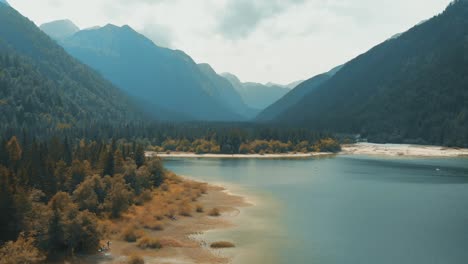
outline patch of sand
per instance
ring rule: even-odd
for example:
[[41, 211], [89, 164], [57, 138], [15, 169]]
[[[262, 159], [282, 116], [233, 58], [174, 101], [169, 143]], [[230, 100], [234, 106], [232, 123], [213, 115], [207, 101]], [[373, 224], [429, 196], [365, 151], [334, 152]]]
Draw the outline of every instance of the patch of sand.
[[457, 157], [468, 156], [468, 149], [451, 148], [436, 146], [413, 145], [401, 144], [384, 144], [362, 143], [356, 143], [358, 144], [346, 145], [342, 146], [342, 150], [341, 154], [350, 155], [356, 154], [357, 155], [369, 155], [392, 156], [419, 157]]

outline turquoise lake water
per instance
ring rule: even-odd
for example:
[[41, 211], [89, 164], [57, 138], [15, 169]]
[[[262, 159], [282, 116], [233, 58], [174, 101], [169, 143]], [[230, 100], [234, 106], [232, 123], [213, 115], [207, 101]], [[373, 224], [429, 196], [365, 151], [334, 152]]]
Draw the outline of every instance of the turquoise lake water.
[[[232, 184], [244, 192], [266, 200], [271, 206], [260, 208], [251, 208], [246, 213], [259, 218], [249, 224], [261, 231], [232, 232], [232, 237], [241, 247], [261, 241], [264, 258], [258, 256], [255, 262], [271, 263], [272, 259], [279, 263], [360, 264], [468, 264], [468, 159], [431, 159], [385, 158], [358, 156], [337, 156], [328, 158], [300, 160], [252, 160], [204, 159], [174, 159], [165, 161], [165, 167], [179, 174], [210, 182]], [[270, 224], [276, 228], [261, 228]]]

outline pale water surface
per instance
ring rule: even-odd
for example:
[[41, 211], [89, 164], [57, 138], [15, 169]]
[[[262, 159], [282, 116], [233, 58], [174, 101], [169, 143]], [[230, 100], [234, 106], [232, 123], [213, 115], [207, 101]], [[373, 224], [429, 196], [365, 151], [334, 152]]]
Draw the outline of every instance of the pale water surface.
[[248, 160], [184, 159], [166, 160], [166, 166], [177, 173], [210, 182], [232, 184], [237, 190], [256, 197], [259, 206], [244, 210], [241, 227], [224, 233], [225, 237], [232, 237], [241, 248], [253, 248], [263, 252], [254, 256], [247, 255], [239, 257], [241, 263], [268, 263], [371, 264], [468, 264], [468, 159], [432, 159], [380, 158], [360, 156], [337, 156], [338, 157], [302, 160]]

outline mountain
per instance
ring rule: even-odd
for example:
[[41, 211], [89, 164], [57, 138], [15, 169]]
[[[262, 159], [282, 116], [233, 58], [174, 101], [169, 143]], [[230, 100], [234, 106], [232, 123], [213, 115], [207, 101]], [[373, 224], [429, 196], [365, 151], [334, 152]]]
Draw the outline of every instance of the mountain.
[[4, 4], [9, 6], [9, 3], [5, 0], [0, 0], [0, 3]]
[[405, 142], [438, 144], [460, 146], [468, 146], [468, 36], [468, 0], [458, 0], [449, 5], [443, 13], [407, 31], [397, 38], [388, 40], [349, 62], [333, 77], [309, 94], [298, 103], [279, 115], [274, 121], [286, 124], [297, 125], [338, 132], [360, 134], [376, 142]]
[[285, 85], [273, 83], [271, 82], [267, 83], [266, 86], [270, 87], [274, 86], [278, 86], [284, 88], [293, 89], [303, 82], [305, 81], [303, 80], [298, 80], [300, 81], [296, 81]]
[[158, 47], [150, 40], [128, 26], [118, 27], [110, 24], [100, 28], [82, 30], [59, 42], [70, 54], [98, 71], [109, 80], [132, 96], [150, 103], [146, 107], [149, 112], [156, 105], [173, 112], [177, 112], [192, 117], [190, 119], [210, 121], [233, 121], [242, 120], [246, 118], [231, 109], [218, 95], [223, 92], [218, 92], [209, 77], [201, 71], [199, 66], [187, 55], [181, 51]]
[[197, 64], [200, 70], [207, 78], [210, 82], [212, 83], [206, 86], [215, 88], [210, 91], [211, 95], [216, 98], [220, 101], [225, 102], [228, 107], [233, 111], [243, 116], [248, 119], [252, 119], [258, 114], [258, 110], [253, 109], [246, 105], [240, 95], [228, 80], [221, 76], [216, 73], [212, 67], [208, 64]]
[[71, 36], [80, 30], [74, 23], [69, 20], [57, 20], [59, 21], [55, 21], [48, 23], [42, 24], [39, 28], [52, 38], [56, 40], [62, 40], [66, 38]]
[[302, 83], [292, 90], [287, 94], [273, 104], [268, 107], [259, 114], [256, 119], [261, 122], [270, 121], [274, 119], [280, 114], [296, 104], [302, 100], [305, 96], [319, 87], [324, 83], [334, 76], [343, 66], [338, 66], [326, 73], [318, 75]]
[[228, 73], [223, 73], [222, 76], [227, 79], [238, 92], [241, 96], [246, 104], [251, 108], [260, 110], [264, 109], [279, 99], [291, 90], [277, 85], [269, 86], [258, 83], [242, 83], [235, 75]]
[[0, 5], [0, 124], [0, 128], [2, 132], [13, 129], [47, 129], [73, 127], [89, 127], [96, 123], [111, 124], [120, 124], [139, 119], [140, 113], [131, 101], [119, 90], [92, 70], [67, 54], [63, 48], [58, 45], [30, 21], [8, 5]]

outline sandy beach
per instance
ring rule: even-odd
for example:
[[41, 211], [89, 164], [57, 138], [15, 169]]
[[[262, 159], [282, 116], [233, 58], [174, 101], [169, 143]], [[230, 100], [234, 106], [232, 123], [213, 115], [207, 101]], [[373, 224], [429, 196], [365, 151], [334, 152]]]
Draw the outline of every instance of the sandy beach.
[[146, 152], [146, 156], [151, 157], [157, 156], [161, 158], [201, 158], [224, 159], [300, 159], [307, 158], [328, 156], [335, 155], [335, 153], [322, 152], [318, 153], [293, 153], [271, 154], [231, 154], [201, 154], [182, 152], [161, 153], [155, 152]]
[[342, 152], [339, 154], [352, 155], [368, 155], [391, 156], [414, 157], [461, 157], [465, 156], [468, 157], [468, 149], [455, 148], [451, 148], [436, 146], [413, 145], [399, 144], [384, 144], [362, 143], [356, 143], [358, 144], [344, 145], [342, 147]]

